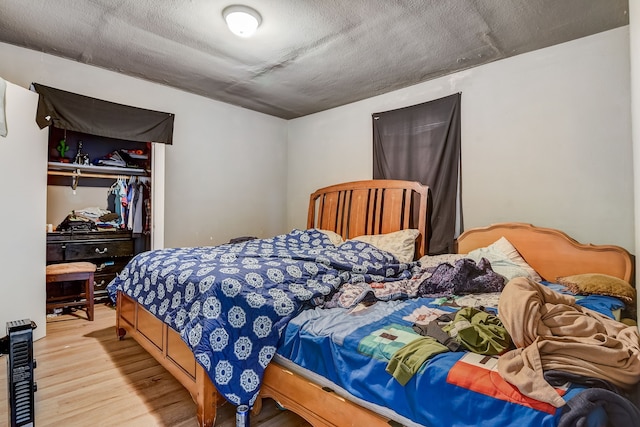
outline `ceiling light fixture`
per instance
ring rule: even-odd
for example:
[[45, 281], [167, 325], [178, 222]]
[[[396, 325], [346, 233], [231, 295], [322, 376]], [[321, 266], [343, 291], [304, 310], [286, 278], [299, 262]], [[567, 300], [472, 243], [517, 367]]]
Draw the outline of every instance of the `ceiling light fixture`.
[[231, 32], [241, 37], [249, 37], [254, 34], [256, 30], [261, 23], [262, 19], [260, 14], [255, 10], [247, 6], [239, 5], [233, 5], [225, 8], [222, 13], [225, 20]]

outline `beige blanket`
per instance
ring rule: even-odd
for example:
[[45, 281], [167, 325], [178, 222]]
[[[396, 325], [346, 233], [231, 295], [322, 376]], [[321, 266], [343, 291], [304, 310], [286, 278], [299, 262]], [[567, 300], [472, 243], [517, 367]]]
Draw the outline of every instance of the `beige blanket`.
[[498, 369], [504, 379], [519, 389], [521, 393], [532, 398], [560, 407], [567, 402], [544, 380], [543, 370], [558, 370], [606, 380], [622, 388], [628, 388], [640, 381], [640, 336], [635, 326], [628, 326], [588, 309], [575, 305], [575, 297], [558, 293], [543, 285], [524, 278], [515, 278], [506, 285], [499, 300], [498, 314], [517, 348], [502, 355], [498, 362]]

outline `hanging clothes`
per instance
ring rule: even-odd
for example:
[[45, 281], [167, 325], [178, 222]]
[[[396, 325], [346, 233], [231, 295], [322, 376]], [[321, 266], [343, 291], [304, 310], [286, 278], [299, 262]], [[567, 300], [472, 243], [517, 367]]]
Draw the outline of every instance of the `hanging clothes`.
[[124, 223], [124, 215], [122, 206], [122, 201], [126, 194], [122, 179], [119, 177], [109, 189], [107, 195], [107, 210], [116, 214], [118, 219], [113, 220], [119, 228], [122, 228]]
[[151, 214], [152, 210], [151, 206], [151, 185], [149, 181], [145, 181], [147, 182], [143, 182], [143, 233], [149, 235], [151, 232]]
[[135, 204], [134, 200], [136, 195], [136, 183], [134, 178], [132, 177], [129, 181], [127, 185], [127, 214], [126, 229], [133, 230], [133, 224]]
[[137, 177], [131, 177], [128, 181], [123, 177], [118, 179], [110, 188], [107, 194], [107, 209], [116, 214], [118, 218], [116, 222], [120, 228], [130, 230], [134, 233], [138, 234], [142, 233], [149, 234], [151, 229], [151, 215], [150, 186], [149, 181], [145, 182]]
[[128, 204], [127, 195], [127, 186], [123, 177], [118, 180], [119, 184], [119, 194], [120, 206], [121, 224], [121, 228], [126, 228], [127, 220], [127, 208]]
[[143, 223], [143, 218], [144, 194], [142, 182], [137, 181], [135, 187], [135, 194], [133, 200], [133, 225], [132, 227], [133, 233], [142, 233], [144, 228]]

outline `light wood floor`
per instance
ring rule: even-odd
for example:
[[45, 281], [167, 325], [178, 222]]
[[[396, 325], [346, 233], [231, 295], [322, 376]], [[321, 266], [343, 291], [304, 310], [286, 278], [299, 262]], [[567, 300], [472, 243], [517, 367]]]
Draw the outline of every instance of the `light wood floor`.
[[[36, 394], [36, 427], [51, 426], [111, 426], [126, 427], [148, 426], [197, 427], [196, 408], [188, 392], [162, 367], [132, 339], [118, 340], [115, 331], [115, 310], [102, 304], [95, 306], [95, 322], [84, 320], [84, 312], [50, 318], [46, 325], [37, 325], [47, 328], [47, 337], [34, 342], [34, 355], [37, 363], [35, 378], [38, 388]], [[251, 419], [251, 426], [274, 427], [289, 427], [310, 426], [301, 418], [292, 412], [279, 410], [272, 399], [265, 399], [261, 414]], [[8, 416], [6, 363], [4, 355], [0, 360], [0, 424], [4, 426]], [[216, 426], [235, 427], [235, 408], [228, 404], [219, 409]]]

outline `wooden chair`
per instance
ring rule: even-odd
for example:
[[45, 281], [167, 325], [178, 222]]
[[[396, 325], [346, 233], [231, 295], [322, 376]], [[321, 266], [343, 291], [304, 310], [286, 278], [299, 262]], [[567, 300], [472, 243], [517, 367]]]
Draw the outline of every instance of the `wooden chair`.
[[56, 308], [81, 306], [85, 308], [88, 320], [93, 321], [94, 317], [94, 273], [96, 270], [96, 265], [89, 262], [73, 262], [69, 263], [52, 264], [46, 266], [46, 284], [53, 283], [73, 281], [84, 281], [84, 291], [78, 294], [66, 295], [63, 297], [51, 297], [47, 295], [46, 306], [47, 310]]

